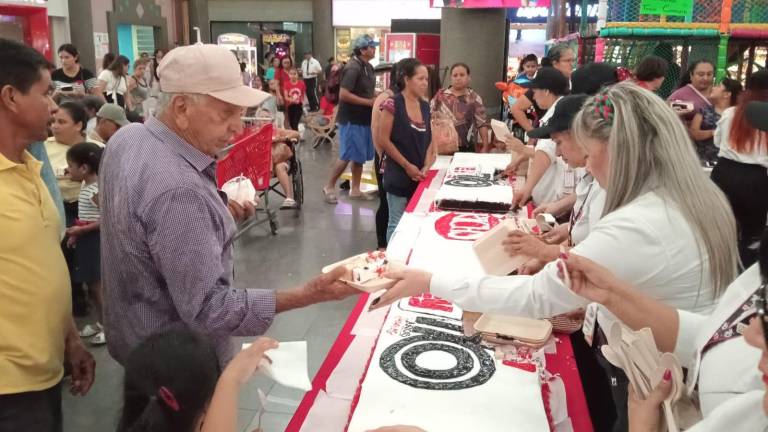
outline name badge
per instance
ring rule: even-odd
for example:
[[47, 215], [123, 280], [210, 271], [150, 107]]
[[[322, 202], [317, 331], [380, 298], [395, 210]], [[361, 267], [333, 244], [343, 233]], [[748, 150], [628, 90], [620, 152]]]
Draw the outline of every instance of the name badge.
[[591, 303], [587, 306], [585, 314], [585, 319], [582, 328], [584, 335], [585, 340], [589, 346], [592, 346], [597, 316], [598, 304], [596, 303]]

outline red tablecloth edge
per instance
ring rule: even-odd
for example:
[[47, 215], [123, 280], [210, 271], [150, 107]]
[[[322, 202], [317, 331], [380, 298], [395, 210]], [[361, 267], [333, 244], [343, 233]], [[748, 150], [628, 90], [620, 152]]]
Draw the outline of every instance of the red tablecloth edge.
[[320, 390], [325, 390], [325, 386], [328, 379], [336, 367], [355, 337], [351, 332], [368, 300], [369, 294], [365, 292], [359, 296], [359, 300], [350, 313], [348, 318], [318, 371], [315, 376], [312, 383], [312, 389], [306, 393], [285, 430], [287, 432], [298, 432], [303, 424]]
[[593, 428], [580, 377], [570, 338], [567, 334], [556, 334], [560, 341], [557, 345], [557, 355], [546, 354], [546, 369], [553, 374], [559, 374], [565, 387], [567, 408], [568, 415], [571, 420], [574, 432], [593, 432]]

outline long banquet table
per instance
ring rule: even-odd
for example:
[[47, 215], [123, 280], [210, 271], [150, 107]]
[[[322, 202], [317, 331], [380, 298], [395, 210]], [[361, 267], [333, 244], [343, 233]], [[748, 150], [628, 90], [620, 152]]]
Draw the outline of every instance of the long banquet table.
[[[364, 292], [353, 309], [312, 382], [312, 390], [306, 393], [285, 431], [290, 432], [344, 432], [350, 417], [356, 395], [380, 328], [386, 316], [386, 309], [371, 313], [367, 311], [372, 297]], [[544, 388], [542, 395], [551, 429], [557, 431], [589, 432], [593, 429], [571, 343], [567, 335], [556, 333], [546, 358], [546, 370], [551, 380]], [[450, 161], [450, 157], [441, 156], [421, 183], [410, 202], [387, 251], [389, 257], [408, 261], [413, 251], [413, 230], [435, 211], [432, 202]]]

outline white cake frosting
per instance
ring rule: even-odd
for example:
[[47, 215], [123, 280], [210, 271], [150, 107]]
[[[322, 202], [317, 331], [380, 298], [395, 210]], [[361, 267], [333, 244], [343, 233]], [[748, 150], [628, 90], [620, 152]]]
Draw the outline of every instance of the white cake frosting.
[[513, 192], [512, 187], [506, 179], [494, 178], [497, 173], [504, 170], [511, 160], [511, 155], [504, 154], [455, 153], [442, 184], [435, 197], [435, 203], [439, 208], [450, 209], [461, 209], [471, 211], [488, 211], [488, 205], [482, 204], [493, 204], [497, 211], [502, 211], [511, 207]]
[[393, 305], [382, 328], [361, 388], [360, 396], [351, 418], [347, 432], [361, 432], [388, 425], [404, 424], [417, 426], [429, 431], [548, 431], [549, 427], [543, 404], [538, 373], [506, 365], [496, 359], [492, 351], [479, 344], [479, 340], [465, 337], [462, 330], [461, 310], [446, 301], [427, 295], [420, 298], [406, 298]]
[[385, 252], [369, 252], [368, 254], [353, 263], [348, 264], [352, 272], [352, 281], [358, 283], [364, 283], [374, 279], [380, 278], [387, 270], [388, 263]]

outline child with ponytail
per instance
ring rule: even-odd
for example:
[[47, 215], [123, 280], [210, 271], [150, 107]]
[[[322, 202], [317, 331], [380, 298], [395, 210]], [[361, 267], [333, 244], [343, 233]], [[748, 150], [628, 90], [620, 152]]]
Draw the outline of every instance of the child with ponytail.
[[222, 371], [214, 348], [205, 337], [186, 328], [178, 328], [149, 336], [130, 354], [126, 362], [124, 384], [124, 405], [117, 429], [118, 432], [233, 432], [237, 430], [238, 390], [257, 370], [266, 350], [277, 348], [278, 343], [272, 339], [261, 336], [248, 348], [240, 352]]

